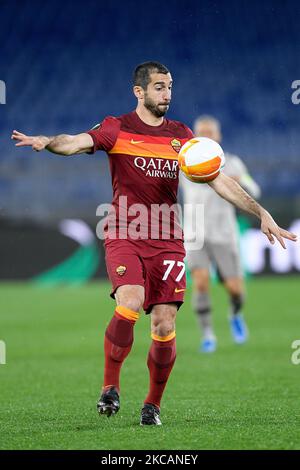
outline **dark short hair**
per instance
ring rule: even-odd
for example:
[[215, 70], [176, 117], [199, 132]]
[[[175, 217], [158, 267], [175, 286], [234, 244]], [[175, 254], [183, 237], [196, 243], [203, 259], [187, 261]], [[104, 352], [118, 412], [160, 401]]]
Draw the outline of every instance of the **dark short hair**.
[[157, 73], [168, 74], [169, 72], [166, 66], [158, 62], [151, 61], [145, 62], [140, 64], [135, 68], [133, 76], [133, 82], [134, 86], [141, 86], [145, 91], [151, 80], [149, 76], [153, 73]]

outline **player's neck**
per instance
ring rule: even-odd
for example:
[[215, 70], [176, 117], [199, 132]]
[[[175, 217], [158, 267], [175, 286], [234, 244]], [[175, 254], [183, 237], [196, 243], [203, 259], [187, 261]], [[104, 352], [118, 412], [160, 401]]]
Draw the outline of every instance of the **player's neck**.
[[148, 125], [153, 126], [159, 126], [163, 123], [164, 117], [157, 117], [152, 114], [148, 109], [143, 106], [138, 105], [136, 109], [136, 112], [139, 117], [142, 121]]

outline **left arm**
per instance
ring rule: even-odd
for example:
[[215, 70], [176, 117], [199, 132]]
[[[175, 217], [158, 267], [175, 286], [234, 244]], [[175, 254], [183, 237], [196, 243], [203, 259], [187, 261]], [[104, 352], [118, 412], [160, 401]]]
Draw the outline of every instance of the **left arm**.
[[245, 191], [242, 188], [235, 180], [221, 172], [214, 180], [208, 183], [220, 196], [240, 209], [259, 218], [261, 221], [261, 230], [268, 238], [271, 244], [275, 243], [274, 236], [285, 249], [286, 247], [283, 238], [295, 241], [297, 240], [297, 236], [289, 231], [285, 230], [278, 226], [270, 214], [261, 206]]
[[259, 186], [248, 173], [243, 173], [237, 181], [244, 190], [251, 196], [256, 199], [259, 199], [261, 196], [261, 190]]

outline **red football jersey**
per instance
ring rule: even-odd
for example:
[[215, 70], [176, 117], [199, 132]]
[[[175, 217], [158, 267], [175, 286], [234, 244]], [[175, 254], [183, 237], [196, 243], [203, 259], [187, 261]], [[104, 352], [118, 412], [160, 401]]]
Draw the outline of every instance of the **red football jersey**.
[[192, 131], [183, 123], [165, 118], [160, 126], [152, 126], [143, 122], [135, 111], [118, 117], [106, 117], [97, 129], [88, 131], [94, 142], [93, 153], [97, 150], [104, 150], [108, 154], [112, 179], [113, 195], [112, 207], [108, 215], [106, 231], [106, 239], [161, 239], [183, 239], [180, 221], [180, 209], [177, 204], [178, 176], [178, 154], [181, 147], [185, 142], [193, 137]]

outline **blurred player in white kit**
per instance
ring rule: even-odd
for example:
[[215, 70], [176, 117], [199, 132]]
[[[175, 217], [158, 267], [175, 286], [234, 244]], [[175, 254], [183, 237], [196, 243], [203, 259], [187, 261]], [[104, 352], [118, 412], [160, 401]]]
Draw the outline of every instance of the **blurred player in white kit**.
[[[230, 314], [229, 319], [231, 332], [234, 340], [238, 345], [247, 341], [248, 331], [242, 312], [244, 302], [245, 292], [239, 249], [239, 244], [235, 207], [222, 198], [207, 184], [197, 184], [189, 181], [181, 174], [180, 183], [185, 204], [204, 204], [204, 242], [202, 248], [190, 250], [188, 244], [186, 244], [187, 255], [186, 260], [192, 276], [193, 286], [192, 307], [198, 316], [200, 325], [203, 335], [200, 350], [207, 353], [214, 352], [217, 346], [217, 340], [213, 328], [211, 302], [209, 291], [210, 275], [210, 265], [214, 264], [228, 293], [230, 304]], [[226, 162], [223, 172], [234, 179], [255, 199], [259, 198], [261, 192], [259, 187], [249, 174], [245, 165], [238, 156], [225, 153]], [[196, 137], [208, 137], [220, 143], [222, 139], [220, 122], [212, 116], [201, 116], [194, 122], [194, 133]], [[186, 213], [185, 221], [185, 226], [193, 226], [193, 221], [186, 219], [193, 216]]]

